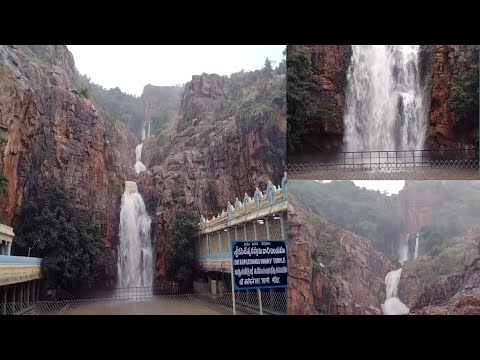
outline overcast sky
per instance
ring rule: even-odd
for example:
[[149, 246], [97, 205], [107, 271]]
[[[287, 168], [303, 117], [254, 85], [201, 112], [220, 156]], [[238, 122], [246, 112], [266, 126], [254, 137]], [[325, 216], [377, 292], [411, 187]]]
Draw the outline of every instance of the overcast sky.
[[[386, 181], [378, 180], [353, 180], [356, 186], [361, 187], [372, 190], [378, 190], [382, 192], [385, 190], [391, 195], [394, 194], [398, 194], [398, 192], [404, 188], [405, 182], [404, 180], [384, 180]], [[326, 182], [331, 182], [329, 181], [323, 181]]]
[[76, 66], [80, 73], [89, 76], [93, 82], [99, 84], [108, 89], [118, 87], [124, 92], [135, 95], [140, 96], [145, 85], [149, 84], [166, 86], [186, 83], [191, 80], [192, 75], [199, 75], [204, 72], [222, 75], [229, 75], [242, 69], [246, 71], [260, 69], [263, 65], [267, 57], [276, 62], [276, 67], [283, 57], [282, 52], [286, 46], [282, 45], [125, 45], [66, 45], [74, 57]]

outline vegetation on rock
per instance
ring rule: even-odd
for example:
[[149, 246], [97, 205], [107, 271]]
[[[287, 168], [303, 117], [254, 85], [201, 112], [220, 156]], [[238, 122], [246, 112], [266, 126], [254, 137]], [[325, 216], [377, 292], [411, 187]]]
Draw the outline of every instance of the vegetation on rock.
[[128, 126], [135, 132], [138, 134], [144, 117], [141, 99], [122, 92], [118, 87], [108, 90], [92, 82], [90, 78], [85, 75], [78, 75], [79, 79], [79, 83], [78, 88], [81, 95], [86, 97], [90, 96], [107, 112], [113, 117], [117, 118]]
[[182, 290], [190, 290], [192, 286], [192, 282], [194, 275], [196, 264], [194, 248], [199, 231], [198, 222], [198, 214], [186, 205], [184, 192], [178, 188], [174, 190], [173, 196], [175, 204], [174, 208], [175, 212], [174, 219], [168, 226], [167, 239], [167, 245], [165, 254], [168, 276], [178, 282]]
[[448, 108], [453, 114], [455, 125], [464, 128], [472, 129], [475, 133], [475, 138], [478, 143], [479, 104], [479, 45], [469, 46], [466, 51], [456, 54], [457, 60], [460, 64], [460, 70], [454, 74], [447, 94], [448, 98], [447, 103]]
[[5, 198], [8, 194], [7, 189], [8, 184], [8, 180], [5, 175], [1, 172], [0, 173], [0, 196], [5, 196]]
[[331, 118], [335, 107], [335, 103], [334, 94], [325, 93], [318, 104], [313, 97], [322, 89], [314, 80], [314, 67], [312, 61], [312, 53], [306, 49], [302, 51], [290, 51], [288, 56], [287, 79], [287, 147], [289, 153], [300, 152], [304, 142], [304, 138], [308, 133], [307, 123], [310, 122], [316, 123], [319, 128], [324, 121]]
[[[8, 184], [8, 180], [4, 174], [0, 170], [0, 197], [2, 196], [6, 196], [8, 195], [7, 188]], [[0, 147], [1, 147], [7, 143], [7, 142], [4, 138], [0, 137]]]
[[218, 102], [210, 119], [215, 122], [230, 118], [236, 118], [244, 129], [248, 131], [264, 125], [268, 127], [275, 125], [276, 113], [277, 107], [283, 111], [286, 111], [286, 99], [285, 60], [284, 58], [277, 68], [273, 69], [270, 61], [267, 57], [264, 67], [260, 70], [248, 72], [241, 71], [231, 75], [227, 81], [227, 85], [230, 96], [228, 99], [224, 99]]
[[332, 222], [346, 229], [362, 236], [372, 241], [376, 248], [385, 253], [391, 255], [395, 254], [391, 239], [397, 239], [403, 231], [404, 225], [403, 221], [395, 206], [395, 196], [389, 196], [379, 191], [366, 190], [358, 187], [351, 181], [333, 181], [329, 183], [319, 183], [315, 181], [303, 181], [299, 182], [290, 182], [289, 191], [305, 205], [309, 207], [316, 213], [323, 216]]
[[90, 98], [91, 96], [90, 91], [90, 87], [86, 84], [82, 82], [78, 85], [78, 90], [81, 96], [82, 96], [85, 98]]
[[72, 194], [63, 185], [53, 178], [51, 178], [28, 198], [24, 205], [19, 226], [15, 229], [16, 235], [12, 252], [17, 255], [27, 256], [29, 247], [31, 250], [30, 256], [43, 257], [42, 268], [47, 286], [69, 289], [92, 287], [103, 283], [102, 274], [109, 260], [106, 255], [104, 241], [101, 237], [100, 229], [92, 220], [88, 213], [75, 208]]

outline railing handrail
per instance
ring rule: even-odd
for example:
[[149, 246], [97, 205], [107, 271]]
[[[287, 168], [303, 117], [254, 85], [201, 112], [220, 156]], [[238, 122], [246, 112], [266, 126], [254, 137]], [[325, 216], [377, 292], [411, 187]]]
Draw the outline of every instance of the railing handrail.
[[336, 152], [341, 154], [344, 153], [365, 153], [386, 152], [435, 152], [439, 153], [446, 152], [471, 152], [475, 153], [476, 152], [478, 156], [478, 149], [472, 148], [474, 149], [440, 149], [436, 150], [432, 149], [421, 149], [399, 150], [369, 150], [347, 151], [342, 151]]
[[22, 265], [40, 265], [43, 258], [32, 257], [20, 256], [0, 255], [0, 264]]

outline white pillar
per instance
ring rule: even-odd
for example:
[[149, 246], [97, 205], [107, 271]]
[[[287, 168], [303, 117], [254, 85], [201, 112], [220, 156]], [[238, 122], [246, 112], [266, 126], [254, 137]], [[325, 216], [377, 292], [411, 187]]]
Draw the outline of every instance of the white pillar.
[[7, 298], [8, 286], [9, 285], [5, 286], [4, 293], [4, 307], [3, 314], [6, 315], [7, 311]]
[[25, 283], [26, 287], [26, 300], [27, 306], [30, 302], [30, 283], [28, 282]]
[[271, 240], [270, 231], [269, 225], [268, 216], [265, 218], [265, 222], [267, 233], [267, 240], [269, 241]]
[[11, 248], [12, 242], [7, 242], [7, 255], [10, 256], [11, 254]]
[[222, 231], [224, 230], [220, 230], [219, 233], [218, 239], [219, 249], [219, 253], [222, 253], [221, 236], [221, 231]]

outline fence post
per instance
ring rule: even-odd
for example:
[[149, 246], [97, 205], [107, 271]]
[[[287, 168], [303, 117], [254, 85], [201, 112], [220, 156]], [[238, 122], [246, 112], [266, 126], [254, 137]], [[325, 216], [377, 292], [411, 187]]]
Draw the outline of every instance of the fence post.
[[266, 228], [267, 232], [267, 239], [269, 242], [271, 238], [270, 234], [270, 230], [269, 226], [268, 215], [265, 219]]
[[4, 309], [3, 314], [6, 315], [7, 311], [7, 298], [8, 286], [9, 285], [5, 286], [4, 297]]
[[281, 231], [282, 240], [286, 239], [285, 238], [285, 233], [283, 217], [283, 211], [280, 215], [280, 219]]
[[262, 300], [261, 290], [259, 289], [257, 289], [258, 297], [259, 305], [260, 315], [263, 315]]
[[231, 245], [232, 252], [231, 261], [231, 281], [232, 299], [233, 311], [233, 315], [236, 315], [236, 308], [235, 295], [234, 280], [233, 261], [233, 249]]

